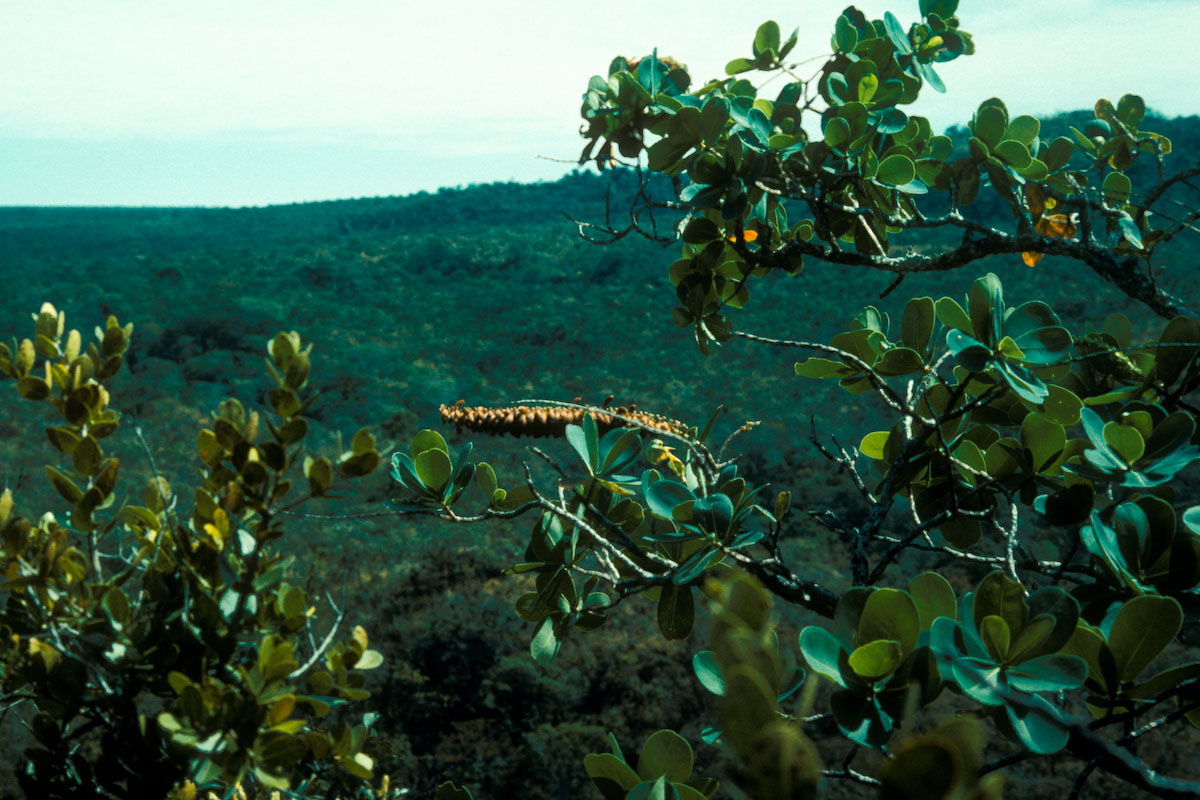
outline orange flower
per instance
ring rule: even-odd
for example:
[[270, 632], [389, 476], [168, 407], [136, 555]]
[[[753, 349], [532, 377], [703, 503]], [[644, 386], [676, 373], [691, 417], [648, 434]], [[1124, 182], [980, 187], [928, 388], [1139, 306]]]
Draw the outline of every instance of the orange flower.
[[[744, 242], [753, 242], [757, 240], [758, 236], [758, 232], [753, 229], [748, 229], [743, 231]], [[731, 235], [726, 239], [732, 243], [737, 241], [736, 235]]]
[[[1035, 183], [1031, 182], [1025, 184], [1024, 193], [1028, 207], [1034, 219], [1034, 228], [1037, 233], [1048, 238], [1072, 238], [1076, 232], [1076, 226], [1066, 214], [1044, 215], [1045, 210], [1054, 208], [1056, 204], [1054, 197], [1046, 197]], [[1030, 267], [1037, 266], [1044, 254], [1037, 251], [1024, 251], [1022, 255], [1023, 262]]]

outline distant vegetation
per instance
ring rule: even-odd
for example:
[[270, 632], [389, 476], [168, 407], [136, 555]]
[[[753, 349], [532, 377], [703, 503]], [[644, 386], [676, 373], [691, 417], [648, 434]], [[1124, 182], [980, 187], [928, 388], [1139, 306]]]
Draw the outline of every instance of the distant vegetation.
[[[832, 422], [852, 401], [835, 387], [787, 378], [795, 357], [731, 343], [705, 358], [670, 318], [673, 293], [661, 266], [677, 252], [633, 235], [602, 247], [582, 241], [571, 218], [594, 222], [607, 192], [624, 199], [634, 178], [620, 171], [599, 176], [582, 172], [545, 185], [494, 184], [413, 195], [248, 209], [0, 208], [6, 340], [15, 315], [51, 299], [75, 324], [112, 315], [135, 324], [124, 374], [114, 381], [167, 477], [192, 478], [196, 430], [230, 391], [249, 405], [259, 401], [265, 343], [278, 329], [298, 329], [314, 344], [312, 385], [323, 394], [311, 410], [314, 440], [333, 452], [333, 433], [375, 424], [382, 453], [425, 427], [438, 427], [438, 403], [497, 403], [530, 397], [599, 403], [607, 396], [702, 426], [694, 414], [727, 404], [723, 435], [753, 412], [764, 424], [744, 439], [743, 476], [792, 477], [796, 507], [838, 505], [843, 488], [806, 445], [810, 414]], [[522, 537], [507, 530], [450, 532], [380, 517], [332, 521], [296, 519], [293, 529], [307, 532], [298, 565], [309, 588], [345, 585], [345, 599], [386, 659], [372, 679], [378, 731], [400, 757], [383, 766], [421, 796], [448, 774], [476, 788], [478, 797], [557, 797], [583, 790], [580, 753], [601, 748], [606, 730], [629, 735], [627, 753], [659, 727], [672, 726], [699, 737], [693, 724], [701, 699], [674, 687], [694, 680], [681, 648], [639, 632], [640, 616], [606, 627], [587, 650], [567, 650], [547, 669], [529, 662], [526, 635], [510, 609], [511, 579], [499, 576], [504, 554], [518, 556]], [[891, 279], [813, 262], [797, 278], [778, 278], [736, 322], [747, 330], [825, 341]], [[1049, 257], [1034, 271], [1014, 259], [987, 259], [974, 272], [997, 272], [1012, 297], [1042, 298], [1063, 316], [1099, 327], [1108, 313], [1121, 310], [1133, 319], [1136, 340], [1150, 315], [1123, 295], [1089, 281], [1087, 298], [1079, 296], [1075, 265]], [[40, 470], [47, 453], [29, 449], [16, 397], [0, 396], [0, 478], [20, 488], [24, 508], [54, 505]], [[850, 578], [835, 572], [834, 544], [802, 515], [792, 515], [794, 546], [811, 555], [813, 575], [840, 589]], [[1176, 166], [1200, 158], [1200, 118], [1147, 119], [1144, 125], [1172, 138]], [[374, 475], [351, 500], [309, 507], [335, 514], [383, 511], [396, 486], [384, 475]], [[1175, 243], [1161, 284], [1178, 295], [1199, 296], [1195, 253]], [[878, 304], [898, 315], [900, 295], [962, 295], [969, 282], [956, 275], [907, 278], [902, 292]], [[137, 487], [151, 474], [139, 443], [125, 429], [114, 446]], [[968, 211], [999, 227], [1012, 223], [1008, 207], [983, 199]], [[0, 760], [17, 764], [20, 737], [10, 719], [0, 731]], [[1043, 139], [1090, 120], [1090, 110], [1043, 121]], [[496, 463], [511, 475], [527, 452], [513, 439]], [[927, 249], [939, 241], [910, 237], [912, 248]], [[444, 429], [455, 450], [463, 437]]]

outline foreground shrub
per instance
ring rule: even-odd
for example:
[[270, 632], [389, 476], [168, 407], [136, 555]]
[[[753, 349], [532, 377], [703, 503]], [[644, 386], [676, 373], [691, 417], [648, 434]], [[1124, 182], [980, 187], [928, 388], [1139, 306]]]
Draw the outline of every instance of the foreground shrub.
[[[783, 531], [792, 496], [747, 480], [713, 434], [717, 414], [677, 422], [623, 409], [532, 399], [495, 407], [442, 407], [444, 419], [470, 431], [565, 438], [563, 449], [532, 451], [555, 472], [551, 483], [526, 473], [506, 476], [427, 429], [391, 459], [400, 510], [466, 525], [528, 514], [533, 520], [524, 557], [511, 572], [536, 575], [536, 586], [516, 599], [515, 611], [531, 625], [530, 654], [546, 664], [570, 641], [605, 625], [614, 606], [647, 598], [666, 639], [688, 640], [698, 609], [712, 606], [711, 649], [694, 654], [698, 683], [721, 698], [707, 741], [721, 743], [738, 765], [730, 777], [751, 798], [808, 797], [820, 791], [822, 776], [883, 790], [888, 797], [995, 797], [999, 769], [1030, 758], [1074, 758], [1076, 795], [1097, 769], [1132, 787], [1165, 797], [1198, 797], [1200, 783], [1162, 776], [1133, 753], [1140, 736], [1170, 724], [1200, 725], [1199, 663], [1182, 663], [1178, 640], [1200, 583], [1200, 508], [1182, 497], [1186, 472], [1200, 454], [1192, 392], [1200, 385], [1200, 313], [1158, 285], [1165, 245], [1192, 227], [1197, 215], [1170, 197], [1197, 169], [1166, 176], [1170, 140], [1142, 128], [1146, 104], [1135, 94], [1097, 102], [1091, 124], [1048, 142], [1036, 117], [1012, 114], [998, 97], [981, 102], [960, 145], [905, 110], [928, 87], [944, 92], [938, 69], [975, 48], [957, 20], [957, 0], [921, 0], [919, 21], [905, 28], [891, 12], [873, 21], [851, 6], [835, 21], [831, 54], [813, 77], [802, 79], [788, 58], [798, 39], [770, 21], [757, 28], [749, 56], [729, 61], [726, 75], [695, 87], [685, 65], [657, 54], [613, 60], [606, 75], [591, 78], [583, 100], [584, 163], [633, 166], [642, 181], [620, 222], [580, 223], [580, 230], [601, 244], [637, 234], [682, 249], [667, 273], [679, 303], [670, 313], [705, 353], [731, 342], [809, 351], [794, 371], [805, 380], [833, 380], [865, 405], [858, 447], [842, 445], [814, 424], [811, 441], [854, 488], [864, 508], [808, 510], [843, 546], [850, 587], [834, 589], [791, 560]], [[1137, 342], [1132, 321], [1115, 312], [1093, 327], [1072, 327], [1036, 297], [1012, 301], [995, 273], [904, 303], [895, 320], [878, 305], [866, 305], [830, 343], [773, 338], [735, 329], [732, 317], [767, 274], [797, 275], [813, 260], [841, 266], [840, 282], [869, 270], [894, 275], [885, 297], [912, 275], [955, 271], [994, 255], [1039, 268], [1045, 254], [1077, 261], [1073, 281], [1091, 271], [1164, 320], [1146, 340]], [[587, 771], [605, 798], [713, 796], [715, 783], [692, 783], [690, 752], [664, 732], [637, 766], [620, 752], [588, 756]], [[1024, 753], [984, 760], [986, 735], [975, 725], [935, 724], [950, 697]], [[771, 596], [828, 620], [788, 634], [777, 632], [766, 611]], [[848, 742], [840, 768], [822, 767], [807, 736], [827, 721]], [[975, 220], [969, 206], [986, 195], [1012, 209], [1011, 231]], [[955, 587], [937, 572], [915, 573], [928, 561], [958, 564], [969, 585]], [[788, 669], [784, 639], [798, 644], [807, 672]], [[873, 776], [853, 765], [869, 749], [885, 758]], [[830, 687], [827, 710], [809, 715], [818, 680]], [[647, 365], [673, 379], [671, 364]]]
[[57, 458], [45, 475], [67, 509], [61, 521], [51, 512], [22, 515], [12, 488], [0, 493], [0, 693], [0, 713], [17, 715], [33, 734], [19, 782], [30, 797], [153, 797], [187, 787], [293, 788], [301, 792], [349, 791], [374, 775], [370, 733], [345, 707], [366, 698], [363, 672], [382, 663], [361, 627], [345, 630], [345, 608], [321, 622], [313, 599], [287, 579], [291, 558], [280, 554], [284, 511], [371, 472], [381, 459], [368, 432], [355, 434], [350, 450], [334, 458], [306, 455], [309, 350], [295, 333], [279, 334], [269, 344], [267, 410], [261, 414], [232, 399], [223, 402], [197, 437], [199, 480], [182, 493], [157, 473], [132, 502], [117, 503], [120, 465], [105, 447], [122, 422], [107, 385], [121, 368], [133, 329], [110, 317], [87, 346], [78, 330], [66, 331], [64, 315], [46, 303], [34, 317], [34, 336], [0, 348], [0, 372], [32, 404], [23, 428], [35, 430], [40, 408], [51, 414], [43, 432]]

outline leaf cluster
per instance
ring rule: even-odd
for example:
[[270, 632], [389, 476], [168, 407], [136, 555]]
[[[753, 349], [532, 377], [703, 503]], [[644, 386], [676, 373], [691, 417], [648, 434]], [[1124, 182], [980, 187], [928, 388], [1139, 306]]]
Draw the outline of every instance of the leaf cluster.
[[[121, 428], [106, 382], [119, 372], [133, 329], [111, 317], [85, 350], [78, 330], [65, 331], [65, 315], [46, 303], [34, 317], [35, 337], [0, 346], [0, 376], [13, 380], [20, 396], [52, 411], [44, 435], [62, 463], [46, 465], [46, 476], [66, 507], [63, 522], [50, 512], [31, 518], [21, 515], [11, 488], [0, 494], [0, 714], [14, 714], [30, 728], [34, 742], [26, 751], [28, 766], [18, 778], [30, 796], [63, 797], [98, 792], [119, 798], [163, 794], [173, 787], [257, 786], [315, 791], [320, 786], [348, 786], [374, 775], [369, 730], [334, 709], [367, 697], [364, 672], [382, 663], [360, 626], [338, 640], [341, 609], [319, 643], [314, 637], [317, 607], [307, 593], [287, 580], [293, 558], [278, 551], [284, 509], [329, 491], [334, 475], [330, 459], [305, 456], [308, 352], [295, 332], [276, 336], [268, 347], [269, 413], [249, 412], [236, 399], [225, 400], [196, 440], [200, 476], [190, 497], [183, 497], [157, 472], [136, 498], [118, 503], [119, 460], [105, 453], [107, 439]], [[351, 479], [369, 473], [381, 459], [364, 430], [337, 462], [338, 476]], [[290, 472], [302, 462], [308, 490], [297, 499]]]
[[[1197, 508], [1179, 497], [1184, 471], [1200, 456], [1191, 394], [1200, 384], [1198, 313], [1157, 285], [1156, 249], [1190, 226], [1156, 220], [1165, 192], [1196, 172], [1164, 176], [1170, 141], [1141, 129], [1146, 107], [1137, 95], [1098, 101], [1086, 130], [1045, 142], [1039, 121], [991, 97], [978, 106], [963, 150], [906, 109], [926, 86], [945, 91], [935, 66], [974, 52], [972, 36], [960, 28], [955, 0], [931, 0], [907, 29], [890, 13], [876, 21], [849, 7], [835, 22], [832, 56], [807, 80], [788, 59], [797, 40], [769, 21], [758, 28], [749, 55], [729, 62], [726, 76], [693, 88], [685, 67], [654, 54], [635, 63], [619, 58], [589, 83], [582, 110], [587, 144], [580, 160], [606, 168], [619, 158], [674, 181], [674, 198], [658, 201], [642, 185], [630, 204], [632, 230], [683, 249], [668, 272], [679, 303], [671, 314], [703, 351], [733, 339], [816, 352], [794, 368], [805, 379], [835, 379], [885, 423], [853, 448], [811, 440], [855, 485], [866, 511], [854, 519], [830, 509], [808, 512], [844, 544], [853, 586], [838, 593], [807, 579], [780, 547], [789, 494], [766, 508], [767, 486], [750, 484], [709, 440], [712, 424], [643, 445], [636, 420], [601, 437], [591, 415], [565, 428], [566, 460], [535, 450], [559, 475], [551, 490], [530, 477], [510, 491], [480, 462], [482, 508], [465, 515], [466, 478], [448, 495], [443, 486], [471, 465], [396, 476], [410, 491], [404, 509], [463, 523], [537, 512], [524, 561], [511, 571], [536, 573], [536, 589], [518, 600], [517, 613], [534, 625], [531, 653], [543, 663], [558, 652], [569, 631], [599, 628], [611, 607], [642, 593], [653, 601], [663, 636], [682, 639], [692, 631], [695, 588], [715, 596], [713, 646], [693, 661], [700, 684], [720, 697], [721, 741], [751, 769], [736, 782], [751, 797], [806, 796], [815, 789], [813, 760], [785, 755], [805, 753], [798, 717], [779, 705], [789, 692], [776, 637], [765, 622], [764, 591], [830, 619], [835, 630], [806, 626], [797, 641], [812, 675], [833, 684], [829, 715], [853, 746], [840, 769], [821, 773], [911, 796], [918, 785], [942, 786], [942, 796], [992, 797], [999, 789], [971, 731], [960, 746], [905, 736], [912, 718], [951, 692], [1033, 757], [1065, 752], [1084, 762], [1077, 788], [1095, 768], [1163, 796], [1196, 796], [1200, 786], [1159, 776], [1133, 756], [1131, 744], [1143, 732], [1195, 715], [1194, 663], [1142, 675], [1175, 642], [1199, 582]], [[887, 314], [869, 305], [830, 343], [771, 339], [735, 330], [725, 310], [747, 305], [752, 278], [798, 273], [808, 258], [895, 274], [891, 292], [911, 273], [951, 271], [992, 255], [1016, 256], [1033, 268], [1046, 253], [1073, 258], [1167, 320], [1156, 336], [1135, 343], [1131, 321], [1114, 313], [1099, 330], [1072, 331], [1046, 301], [1008, 305], [996, 274], [976, 279], [964, 297], [913, 297], [894, 332]], [[900, 556], [925, 551], [983, 574], [962, 596], [940, 575], [925, 572], [900, 589], [882, 585]], [[961, 241], [940, 252], [895, 254], [891, 239], [907, 231], [961, 233]], [[1012, 214], [1009, 230], [973, 221], [960, 212], [983, 193], [998, 199]], [[904, 753], [873, 778], [852, 768], [859, 747], [887, 750], [898, 737]], [[645, 774], [604, 785], [605, 796], [667, 796], [667, 784]], [[1159, 183], [1135, 188], [1129, 173], [1139, 159], [1155, 161]], [[774, 95], [742, 76], [752, 71], [784, 79]], [[667, 236], [654, 210], [676, 213], [680, 221]]]

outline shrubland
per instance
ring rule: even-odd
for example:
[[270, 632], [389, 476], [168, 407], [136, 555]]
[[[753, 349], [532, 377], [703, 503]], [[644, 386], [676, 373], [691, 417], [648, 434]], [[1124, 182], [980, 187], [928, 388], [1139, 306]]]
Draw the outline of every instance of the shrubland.
[[[577, 346], [545, 371], [564, 377], [595, 351], [635, 363], [665, 393], [708, 369], [730, 389], [782, 351], [793, 374], [773, 374], [724, 413], [685, 402], [610, 402], [533, 397], [485, 406], [443, 400], [444, 434], [403, 416], [385, 428], [395, 452], [365, 428], [308, 445], [321, 400], [309, 382], [310, 350], [294, 331], [269, 336], [260, 411], [224, 399], [190, 445], [200, 472], [186, 491], [162, 476], [135, 426], [149, 480], [118, 504], [119, 461], [106, 443], [123, 426], [115, 384], [133, 332], [111, 316], [88, 345], [51, 304], [34, 313], [34, 334], [0, 350], [0, 368], [22, 398], [45, 409], [55, 514], [24, 512], [17, 491], [3, 494], [3, 702], [32, 735], [22, 784], [35, 796], [278, 789], [306, 797], [435, 790], [427, 778], [381, 783], [430, 753], [433, 738], [461, 740], [437, 778], [486, 775], [484, 789], [574, 797], [585, 780], [603, 797], [985, 797], [1062, 792], [1194, 797], [1200, 790], [1187, 750], [1198, 724], [1200, 666], [1188, 649], [1200, 572], [1200, 513], [1189, 472], [1200, 452], [1192, 393], [1200, 381], [1200, 327], [1180, 265], [1195, 221], [1195, 166], [1180, 165], [1137, 94], [1104, 101], [1057, 136], [997, 98], [984, 100], [960, 138], [940, 135], [907, 108], [975, 47], [951, 0], [922, 0], [915, 24], [847, 9], [833, 24], [832, 55], [804, 77], [777, 23], [764, 23], [725, 77], [695, 86], [682, 63], [656, 54], [616, 60], [584, 93], [584, 161], [619, 174], [629, 205], [577, 227], [604, 250], [635, 237], [676, 251], [666, 272], [678, 303], [668, 313], [708, 362], [647, 358], [620, 306], [597, 328], [588, 319], [545, 335]], [[292, 528], [371, 526], [373, 531], [483, 530], [483, 543], [376, 565], [337, 600]], [[340, 512], [326, 499], [367, 480], [388, 454], [390, 511]], [[818, 283], [764, 333], [736, 326], [787, 281]], [[570, 307], [573, 289], [606, 299], [630, 293], [610, 278], [531, 284], [553, 304]], [[519, 455], [480, 461], [463, 434], [548, 437]], [[501, 598], [508, 593], [527, 636], [528, 657], [496, 652], [512, 621]], [[739, 460], [739, 442], [753, 438], [757, 406], [774, 416], [770, 446]], [[449, 281], [447, 245], [430, 236], [422, 260]], [[797, 469], [784, 455], [807, 441], [826, 465]], [[343, 366], [327, 393], [353, 404], [357, 387]], [[817, 325], [850, 298], [862, 308], [833, 330]], [[361, 604], [375, 605], [370, 628], [341, 624]], [[341, 552], [354, 569], [355, 552], [387, 553], [361, 539]], [[509, 559], [507, 583], [486, 563], [486, 553]], [[520, 263], [482, 254], [480, 273]], [[468, 796], [447, 782], [438, 797]]]

